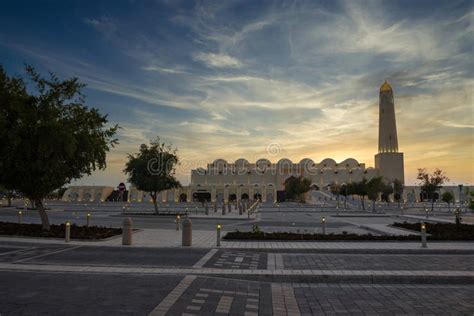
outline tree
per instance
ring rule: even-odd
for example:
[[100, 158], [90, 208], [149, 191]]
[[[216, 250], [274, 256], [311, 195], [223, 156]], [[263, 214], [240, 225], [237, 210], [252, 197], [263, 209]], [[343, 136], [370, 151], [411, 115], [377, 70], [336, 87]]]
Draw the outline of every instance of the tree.
[[355, 182], [351, 184], [351, 190], [352, 194], [358, 195], [360, 197], [361, 201], [362, 209], [365, 210], [365, 205], [364, 200], [368, 193], [367, 179], [363, 178], [360, 182]]
[[367, 193], [368, 197], [373, 203], [373, 209], [374, 213], [376, 209], [375, 207], [375, 203], [378, 198], [380, 192], [381, 192], [384, 185], [382, 178], [383, 177], [375, 177], [373, 178], [367, 182]]
[[390, 202], [390, 198], [389, 197], [394, 191], [392, 185], [383, 181], [382, 181], [380, 189], [380, 191], [382, 194], [382, 200], [388, 203]]
[[344, 196], [344, 209], [346, 209], [346, 205], [347, 197], [348, 196], [351, 194], [350, 188], [351, 188], [350, 184], [342, 184], [339, 191], [340, 195]]
[[330, 185], [330, 192], [335, 195], [336, 195], [337, 201], [337, 206], [339, 209], [339, 199], [341, 186], [337, 184], [334, 183]]
[[431, 205], [431, 211], [435, 210], [434, 209], [434, 198], [436, 191], [440, 189], [444, 183], [449, 181], [449, 179], [442, 170], [436, 168], [432, 175], [427, 173], [426, 169], [420, 168], [418, 171], [417, 179], [419, 180], [419, 184], [421, 187], [421, 191], [427, 194], [428, 198], [431, 199], [432, 204]]
[[400, 209], [400, 203], [404, 189], [403, 183], [398, 179], [396, 179], [393, 181], [393, 185], [394, 199], [398, 202], [398, 206]]
[[448, 205], [448, 210], [450, 213], [450, 205], [453, 201], [454, 200], [454, 196], [452, 192], [448, 191], [447, 191], [442, 194], [442, 201], [447, 203]]
[[172, 149], [171, 146], [164, 143], [160, 143], [160, 139], [158, 137], [150, 142], [150, 146], [142, 144], [138, 153], [128, 155], [128, 161], [123, 172], [128, 175], [128, 181], [138, 189], [142, 191], [149, 192], [154, 204], [155, 212], [158, 213], [157, 196], [160, 192], [176, 188], [181, 187], [180, 183], [175, 177], [175, 168], [179, 163], [179, 159], [177, 155], [177, 149]]
[[285, 180], [284, 184], [285, 188], [285, 195], [287, 199], [292, 200], [297, 200], [301, 202], [305, 202], [304, 196], [310, 189], [311, 184], [311, 180], [308, 179], [301, 176], [297, 177], [292, 176]]
[[14, 193], [13, 190], [9, 190], [4, 187], [5, 186], [0, 185], [0, 193], [7, 198], [7, 206], [10, 207], [11, 207], [12, 198], [14, 197]]
[[106, 154], [118, 141], [113, 138], [119, 126], [107, 127], [108, 119], [96, 109], [87, 107], [85, 103], [85, 98], [81, 91], [85, 86], [75, 78], [62, 81], [55, 75], [51, 73], [48, 79], [43, 78], [30, 66], [26, 66], [26, 72], [32, 83], [32, 92], [28, 92], [24, 79], [9, 77], [0, 66], [0, 138], [2, 142], [0, 149], [0, 182], [8, 189], [20, 192], [36, 206], [39, 212], [44, 230], [50, 230], [49, 220], [42, 202], [44, 197], [74, 180], [90, 174], [96, 169], [106, 169]]

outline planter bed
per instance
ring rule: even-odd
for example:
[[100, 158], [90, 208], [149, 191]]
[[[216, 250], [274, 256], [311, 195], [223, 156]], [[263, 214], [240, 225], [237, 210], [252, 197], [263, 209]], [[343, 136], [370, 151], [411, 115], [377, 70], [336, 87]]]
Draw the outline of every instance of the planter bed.
[[[0, 235], [36, 237], [57, 238], [64, 238], [65, 234], [65, 224], [57, 225], [51, 225], [50, 231], [43, 231], [41, 224], [21, 224], [6, 222], [0, 222]], [[73, 224], [71, 227], [71, 239], [88, 240], [98, 240], [105, 239], [122, 234], [122, 228], [110, 228], [99, 226], [93, 226], [89, 227], [83, 226], [78, 226]]]
[[290, 241], [338, 241], [392, 241], [390, 240], [398, 241], [405, 241], [420, 240], [420, 237], [415, 235], [403, 236], [378, 236], [370, 234], [361, 235], [355, 234], [333, 234], [333, 233], [324, 235], [322, 234], [306, 234], [282, 232], [267, 233], [263, 232], [244, 232], [236, 231], [227, 233], [223, 238], [225, 240], [267, 240]]
[[[461, 224], [457, 225], [453, 223], [426, 223], [426, 232], [431, 235], [428, 239], [435, 240], [474, 240], [474, 225], [465, 224]], [[421, 230], [421, 223], [413, 223], [405, 222], [401, 223], [397, 222], [391, 225], [413, 231], [420, 232]]]

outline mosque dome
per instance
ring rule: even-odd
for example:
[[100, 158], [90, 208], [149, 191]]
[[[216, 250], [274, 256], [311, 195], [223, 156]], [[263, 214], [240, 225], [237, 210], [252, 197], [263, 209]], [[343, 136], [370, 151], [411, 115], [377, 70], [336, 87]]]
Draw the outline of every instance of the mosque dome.
[[392, 88], [389, 83], [385, 80], [383, 84], [382, 84], [380, 88], [380, 92], [391, 91], [392, 91]]

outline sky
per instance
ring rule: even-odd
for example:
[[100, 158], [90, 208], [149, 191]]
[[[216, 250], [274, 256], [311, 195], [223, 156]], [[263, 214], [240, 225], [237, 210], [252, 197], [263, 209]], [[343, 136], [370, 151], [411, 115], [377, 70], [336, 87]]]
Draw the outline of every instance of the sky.
[[118, 135], [120, 143], [108, 154], [107, 169], [80, 180], [76, 184], [115, 185], [127, 178], [122, 172], [128, 153], [137, 152], [140, 145], [156, 137], [177, 147], [181, 162], [177, 175], [183, 184], [190, 183], [190, 169], [204, 166], [218, 158], [234, 161], [242, 157], [252, 162], [263, 157], [275, 162], [284, 157], [296, 162], [306, 157], [318, 162], [328, 157], [339, 161], [351, 157], [372, 167], [377, 150], [379, 86], [387, 79], [394, 91], [399, 147], [405, 156], [405, 177], [407, 185], [415, 183], [417, 168], [442, 168], [454, 184], [474, 184], [473, 26], [474, 16], [473, 1], [244, 1], [130, 1], [18, 0], [0, 2], [0, 62], [9, 74], [24, 76], [24, 63], [32, 64], [41, 73], [53, 72], [61, 78], [77, 77], [88, 86], [84, 90], [87, 104], [109, 115], [110, 123], [122, 126]]

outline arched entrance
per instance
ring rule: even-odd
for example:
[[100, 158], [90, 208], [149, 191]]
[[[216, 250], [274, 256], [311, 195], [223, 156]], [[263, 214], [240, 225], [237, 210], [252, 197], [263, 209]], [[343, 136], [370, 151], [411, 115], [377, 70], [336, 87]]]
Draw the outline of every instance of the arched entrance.
[[261, 202], [262, 198], [262, 195], [259, 193], [255, 193], [254, 196], [254, 200], [260, 200]]
[[230, 202], [233, 202], [237, 200], [237, 198], [236, 194], [230, 194], [228, 199], [229, 199]]
[[244, 200], [249, 200], [249, 195], [247, 193], [243, 193], [241, 196], [241, 199]]
[[274, 198], [273, 193], [268, 193], [267, 196], [266, 201], [272, 203], [274, 202]]
[[183, 194], [180, 194], [179, 198], [179, 202], [186, 202], [187, 200], [187, 195], [185, 193], [181, 193]]
[[210, 202], [211, 200], [211, 193], [207, 192], [194, 192], [192, 196], [193, 196], [193, 201], [196, 202]]

